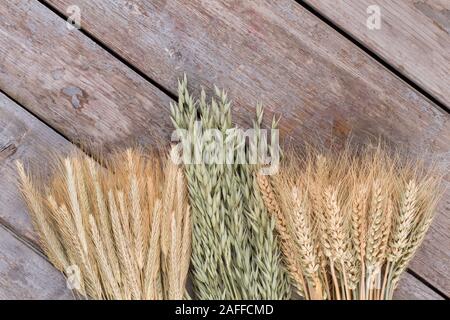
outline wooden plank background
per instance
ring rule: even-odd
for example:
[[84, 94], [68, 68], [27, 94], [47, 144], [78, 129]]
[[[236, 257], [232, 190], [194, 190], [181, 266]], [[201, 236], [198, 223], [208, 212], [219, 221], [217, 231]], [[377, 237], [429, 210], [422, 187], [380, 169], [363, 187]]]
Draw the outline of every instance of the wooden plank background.
[[[366, 137], [381, 135], [395, 146], [407, 149], [414, 154], [428, 153], [440, 160], [443, 170], [448, 170], [450, 138], [449, 116], [394, 76], [293, 1], [215, 2], [189, 1], [106, 1], [55, 0], [42, 4], [36, 1], [0, 2], [0, 89], [33, 114], [28, 113], [6, 98], [0, 96], [0, 123], [3, 128], [0, 132], [0, 172], [12, 180], [14, 159], [22, 159], [33, 165], [45, 163], [46, 149], [71, 150], [70, 141], [80, 142], [93, 154], [103, 145], [106, 150], [135, 141], [146, 144], [168, 139], [171, 129], [167, 110], [169, 102], [176, 96], [176, 80], [184, 71], [189, 75], [192, 87], [204, 86], [210, 90], [213, 83], [228, 89], [235, 104], [235, 114], [240, 124], [247, 126], [256, 101], [262, 101], [270, 113], [282, 114], [282, 134], [298, 141], [316, 136], [326, 143], [333, 135], [343, 139], [352, 132], [361, 142]], [[11, 271], [29, 280], [34, 274], [51, 279], [52, 285], [40, 293], [30, 291], [29, 297], [67, 297], [64, 284], [34, 248], [36, 237], [31, 228], [22, 203], [15, 196], [14, 184], [0, 183], [0, 220], [10, 231], [0, 233], [0, 239], [7, 239], [3, 258], [7, 263], [0, 263], [0, 277], [16, 267], [13, 261], [21, 259], [6, 247], [22, 247], [21, 256], [30, 255], [31, 265], [25, 270]], [[412, 267], [414, 271], [444, 293], [449, 295], [449, 203], [441, 202], [437, 219]], [[397, 293], [396, 298], [439, 299], [439, 295], [410, 274], [406, 274]], [[49, 4], [64, 15], [68, 5], [80, 5], [83, 32], [67, 29], [64, 20], [47, 8]], [[19, 284], [17, 290], [0, 282], [0, 296], [27, 296]], [[36, 279], [37, 286], [44, 282]]]
[[424, 286], [424, 284], [418, 280], [418, 279], [407, 273], [405, 273], [402, 278], [396, 291], [395, 290], [394, 299], [397, 300], [443, 300], [445, 299], [429, 288]]
[[[50, 264], [39, 250], [36, 243], [36, 236], [33, 231], [23, 203], [18, 196], [14, 168], [14, 161], [19, 160], [27, 164], [31, 170], [38, 168], [45, 174], [50, 173], [42, 164], [48, 162], [49, 152], [70, 153], [75, 147], [56, 132], [50, 128], [9, 99], [4, 95], [0, 93], [0, 151], [0, 167], [1, 177], [6, 178], [0, 180], [0, 202], [1, 206], [0, 215], [0, 275], [0, 299], [72, 299], [73, 295], [67, 288], [62, 275], [55, 269]], [[429, 299], [438, 300], [443, 298], [406, 272], [400, 282], [399, 287], [395, 294], [395, 299]]]
[[[327, 141], [331, 136], [345, 138], [352, 132], [355, 137], [381, 136], [399, 149], [430, 158], [437, 158], [446, 175], [445, 186], [449, 191], [450, 126], [449, 115], [426, 99], [298, 4], [291, 0], [234, 2], [226, 1], [205, 2], [176, 0], [128, 3], [81, 0], [48, 0], [61, 13], [65, 13], [67, 6], [77, 4], [83, 15], [82, 28], [111, 48], [125, 60], [172, 93], [176, 94], [176, 80], [186, 71], [195, 87], [201, 85], [209, 89], [213, 83], [228, 89], [236, 107], [236, 114], [241, 124], [248, 124], [255, 101], [261, 101], [271, 113], [282, 114], [281, 132], [297, 140], [306, 139]], [[447, 233], [450, 228], [450, 198], [448, 190], [439, 207], [439, 212], [431, 231], [412, 266], [415, 271], [446, 294], [450, 296], [450, 238]]]
[[19, 192], [16, 186], [17, 182], [16, 177], [16, 166], [15, 161], [20, 160], [25, 163], [28, 168], [40, 171], [45, 179], [50, 170], [47, 165], [50, 154], [57, 152], [63, 154], [67, 152], [71, 149], [72, 144], [44, 124], [25, 111], [2, 94], [0, 95], [0, 144], [0, 171], [2, 175], [0, 182], [0, 220], [3, 224], [29, 241], [37, 242], [25, 205], [19, 196]]
[[4, 30], [0, 39], [0, 53], [2, 60], [0, 67], [0, 87], [6, 92], [55, 129], [72, 140], [84, 141], [93, 150], [102, 146], [107, 150], [115, 145], [123, 145], [137, 139], [147, 143], [167, 137], [171, 129], [170, 121], [166, 113], [160, 111], [168, 109], [170, 98], [136, 74], [78, 31], [69, 31], [66, 26], [66, 22], [38, 2], [28, 1], [2, 2], [0, 6], [0, 27]]
[[[306, 2], [373, 51], [392, 64], [397, 69], [406, 75], [450, 108], [450, 1], [446, 0], [418, 1], [390, 0], [361, 0], [357, 1], [347, 0], [334, 1], [324, 0], [306, 0]], [[368, 15], [366, 11], [369, 5], [378, 5], [380, 9], [381, 25], [379, 30], [370, 30], [366, 25]]]
[[15, 161], [20, 159], [31, 167], [39, 167], [45, 174], [48, 152], [68, 152], [71, 148], [71, 144], [54, 131], [31, 115], [4, 95], [0, 94], [0, 216], [0, 299], [69, 299], [73, 296], [66, 286], [62, 275], [50, 265], [41, 252], [36, 249], [35, 243], [28, 242], [27, 238], [35, 238], [24, 204], [21, 200], [17, 189], [15, 169]]
[[48, 261], [18, 240], [0, 225], [0, 300], [27, 299], [62, 299], [66, 300], [74, 298], [72, 294], [67, 288], [62, 274], [58, 273]]

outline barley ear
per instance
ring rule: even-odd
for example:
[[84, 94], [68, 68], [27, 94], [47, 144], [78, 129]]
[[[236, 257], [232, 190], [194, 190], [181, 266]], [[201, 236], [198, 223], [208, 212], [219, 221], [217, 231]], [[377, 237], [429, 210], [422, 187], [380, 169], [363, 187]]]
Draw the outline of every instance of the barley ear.
[[19, 177], [19, 188], [24, 199], [30, 211], [30, 213], [34, 227], [38, 230], [40, 243], [42, 248], [49, 259], [53, 263], [57, 269], [64, 272], [66, 267], [69, 265], [68, 260], [51, 220], [51, 216], [45, 212], [45, 207], [42, 199], [38, 191], [34, 186], [30, 177], [26, 174], [22, 163], [17, 160], [16, 164]]

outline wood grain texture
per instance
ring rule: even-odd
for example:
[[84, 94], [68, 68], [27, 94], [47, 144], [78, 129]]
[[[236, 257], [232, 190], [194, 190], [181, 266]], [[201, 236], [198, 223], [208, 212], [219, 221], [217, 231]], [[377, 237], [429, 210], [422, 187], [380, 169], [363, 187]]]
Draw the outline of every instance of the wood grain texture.
[[50, 157], [57, 152], [63, 154], [69, 152], [73, 148], [72, 144], [9, 99], [4, 95], [0, 93], [0, 171], [2, 179], [0, 179], [0, 221], [18, 234], [31, 241], [36, 243], [37, 239], [36, 235], [31, 225], [31, 221], [27, 213], [26, 207], [20, 196], [17, 186], [17, 178], [15, 161], [19, 160], [23, 162], [25, 166], [36, 172], [41, 172], [42, 178], [46, 178], [51, 171], [48, 165]]
[[[47, 150], [53, 147], [60, 150], [68, 148], [65, 144], [63, 139], [44, 126], [38, 121], [30, 116], [25, 113], [18, 108], [11, 108], [5, 112], [6, 108], [2, 108], [3, 111], [1, 119], [4, 119], [3, 128], [3, 135], [8, 139], [3, 139], [5, 148], [2, 148], [2, 157], [8, 165], [3, 164], [2, 170], [11, 170], [12, 156], [18, 156], [17, 152], [23, 152], [27, 154], [20, 157], [22, 159], [28, 159], [32, 165], [46, 163], [42, 150]], [[52, 88], [47, 88], [48, 83], [39, 81], [36, 74], [32, 70], [25, 74], [31, 79], [22, 79], [21, 85], [27, 85], [23, 88], [29, 88], [36, 91], [30, 93], [22, 91], [20, 86], [16, 86], [7, 82], [8, 79], [4, 78], [3, 88], [8, 89], [10, 93], [14, 94], [18, 100], [27, 103], [28, 107], [51, 124], [59, 129], [76, 141], [79, 136], [71, 129], [74, 125], [68, 128], [64, 125], [59, 124], [53, 117], [58, 113], [54, 106], [50, 103], [45, 104], [48, 99], [55, 99], [55, 103], [60, 102], [57, 89], [54, 93]], [[25, 48], [29, 51], [22, 51], [21, 47], [18, 51], [13, 51], [9, 52], [11, 58], [16, 53], [29, 53], [29, 62], [36, 61], [38, 65], [33, 67], [45, 72], [44, 74], [51, 72], [52, 69], [47, 65], [48, 61], [39, 60], [37, 56], [33, 58], [33, 55], [47, 48], [39, 46], [44, 41], [40, 38], [43, 34], [30, 38], [35, 45]], [[16, 216], [11, 217], [5, 217], [14, 226], [19, 228], [24, 235], [33, 238], [33, 234], [25, 217], [22, 221], [18, 220]], [[67, 93], [73, 93], [69, 103], [69, 111], [63, 109], [64, 114], [67, 118], [67, 113], [70, 113], [70, 108], [81, 103], [82, 99], [78, 98], [76, 93], [79, 92], [75, 85], [64, 91]], [[83, 138], [94, 136], [100, 142], [113, 143], [115, 139], [109, 140], [107, 132], [105, 137], [101, 134], [94, 134], [98, 131], [89, 132], [83, 134]], [[76, 68], [72, 69], [72, 64], [63, 65], [63, 70], [58, 69], [53, 75], [57, 78], [64, 74], [67, 68], [71, 74], [75, 73], [80, 70]], [[79, 113], [74, 115], [69, 116], [67, 121], [74, 121], [73, 118], [79, 121], [79, 130], [82, 131], [88, 126]], [[16, 285], [8, 287], [11, 291], [8, 294], [9, 297], [25, 297], [19, 292], [22, 287]], [[21, 56], [7, 66], [13, 71], [13, 62], [26, 69], [27, 64], [20, 59], [25, 58]], [[23, 206], [17, 201], [18, 207], [10, 206], [6, 212], [23, 212]], [[10, 197], [2, 199], [2, 204], [17, 200], [14, 196], [15, 192], [13, 191]], [[10, 256], [7, 260], [5, 257], [4, 261], [21, 261], [17, 256]], [[36, 19], [34, 28], [38, 28], [38, 30], [45, 30], [40, 25], [40, 20]], [[109, 127], [114, 129], [114, 121], [108, 120], [107, 122]], [[12, 80], [17, 80], [19, 76], [16, 71], [16, 74], [11, 73]], [[52, 35], [51, 27], [46, 26], [46, 33]], [[59, 281], [50, 277], [50, 286]], [[6, 248], [15, 248], [14, 246], [5, 241]], [[38, 103], [39, 99], [42, 99], [44, 106], [51, 110], [48, 110]], [[30, 34], [25, 34], [21, 39], [29, 39]], [[40, 152], [33, 152], [35, 147], [41, 148]], [[136, 124], [139, 125], [145, 120], [138, 119]], [[7, 60], [2, 60], [2, 67], [3, 69], [7, 63], [3, 64]], [[136, 112], [135, 107], [130, 109], [131, 113]], [[13, 177], [12, 173], [8, 171], [8, 177]], [[34, 280], [34, 283], [39, 284], [41, 280]], [[35, 15], [36, 12], [31, 11], [29, 15]], [[91, 53], [88, 51], [84, 53], [89, 56]], [[119, 122], [119, 129], [123, 122]], [[53, 297], [49, 293], [46, 297]], [[10, 251], [6, 249], [4, 251], [9, 253]], [[44, 92], [46, 95], [40, 97]], [[105, 81], [106, 76], [101, 80]], [[121, 140], [124, 137], [119, 135]], [[66, 57], [70, 62], [70, 57]], [[73, 82], [75, 78], [70, 78]], [[81, 121], [76, 117], [81, 117]], [[60, 54], [60, 51], [54, 50]], [[28, 126], [33, 128], [29, 130]], [[14, 250], [15, 253], [20, 250]], [[113, 97], [112, 101], [117, 98]], [[2, 186], [2, 190], [6, 188]], [[406, 287], [411, 287], [407, 284]], [[16, 117], [13, 117], [15, 113]], [[29, 295], [28, 297], [34, 297]]]
[[412, 266], [413, 270], [446, 294], [450, 295], [450, 200], [450, 126], [449, 115], [431, 103], [317, 18], [292, 0], [270, 1], [195, 1], [172, 0], [148, 1], [48, 0], [60, 12], [65, 13], [68, 5], [77, 5], [81, 8], [82, 27], [147, 75], [175, 94], [177, 78], [185, 72], [189, 75], [192, 87], [203, 86], [210, 89], [213, 83], [228, 89], [235, 106], [235, 115], [240, 125], [248, 126], [256, 101], [261, 101], [266, 107], [268, 118], [274, 113], [283, 115], [280, 125], [281, 134], [297, 142], [305, 140], [326, 142], [336, 138], [343, 140], [352, 134], [354, 142], [361, 142], [367, 138], [380, 136], [399, 150], [437, 161], [445, 175], [446, 194], [440, 204], [435, 222]]
[[115, 146], [138, 139], [145, 143], [154, 142], [169, 136], [170, 122], [165, 111], [168, 107], [170, 99], [164, 94], [121, 63], [77, 30], [69, 31], [65, 21], [36, 1], [1, 1], [0, 9], [0, 86], [3, 90], [57, 130], [72, 140], [78, 141], [97, 152], [101, 145], [104, 151]]
[[[450, 108], [450, 0], [415, 0], [411, 1], [395, 0], [364, 0], [360, 1], [344, 0], [337, 1], [323, 0], [305, 0], [309, 4], [344, 30], [366, 46], [426, 90], [443, 103]], [[367, 27], [366, 22], [369, 15], [366, 10], [371, 5], [378, 5], [381, 13], [381, 30], [371, 30]]]
[[63, 275], [56, 270], [45, 258], [41, 256], [18, 240], [8, 231], [4, 227], [0, 225], [0, 300], [45, 299], [72, 299], [73, 295], [66, 285]]
[[409, 273], [405, 273], [402, 277], [396, 290], [394, 294], [394, 300], [444, 300], [444, 298], [436, 293], [421, 282]]
[[[72, 144], [24, 110], [0, 92], [0, 233], [0, 299], [72, 299], [71, 291], [67, 289], [63, 276], [39, 253], [35, 249], [31, 249], [23, 240], [30, 241], [35, 245], [37, 240], [24, 204], [17, 189], [15, 161], [20, 160], [28, 167], [33, 169], [39, 168], [45, 178], [49, 170], [47, 165], [49, 153], [54, 152], [69, 152], [72, 148]], [[23, 241], [13, 236], [12, 232], [21, 236]], [[7, 225], [8, 230], [2, 226]]]
[[[28, 165], [32, 170], [38, 168], [45, 175], [50, 174], [50, 168], [41, 164], [47, 164], [52, 152], [69, 153], [75, 147], [62, 137], [19, 106], [0, 93], [0, 156], [0, 171], [1, 175], [0, 184], [0, 221], [6, 224], [17, 233], [29, 240], [36, 242], [36, 235], [33, 230], [23, 202], [20, 198], [16, 185], [14, 160], [19, 160]], [[0, 299], [71, 299], [72, 295], [65, 287], [65, 280], [45, 259], [16, 238], [8, 231], [0, 225]], [[435, 294], [409, 274], [405, 274], [395, 295], [397, 299], [438, 299], [441, 297]]]

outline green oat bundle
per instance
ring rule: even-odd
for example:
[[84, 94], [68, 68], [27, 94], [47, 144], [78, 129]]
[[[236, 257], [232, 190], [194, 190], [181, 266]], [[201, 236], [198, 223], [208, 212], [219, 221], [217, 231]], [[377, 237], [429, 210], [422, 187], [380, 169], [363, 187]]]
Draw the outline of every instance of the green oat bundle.
[[[192, 140], [184, 146], [183, 156], [192, 212], [192, 271], [194, 290], [198, 299], [286, 299], [290, 291], [286, 276], [280, 263], [281, 256], [274, 233], [274, 220], [268, 216], [254, 178], [255, 166], [250, 164], [248, 150], [254, 148], [260, 142], [259, 129], [262, 119], [262, 109], [258, 108], [257, 120], [253, 123], [258, 136], [246, 146], [245, 141], [232, 124], [230, 104], [225, 93], [215, 89], [216, 96], [208, 104], [203, 90], [198, 102], [188, 93], [186, 77], [179, 84], [178, 94], [179, 98], [178, 104], [171, 105], [172, 120], [176, 128], [183, 132], [178, 135]], [[222, 156], [224, 161], [211, 161]], [[214, 138], [218, 136], [224, 137], [222, 141]], [[209, 134], [209, 138], [204, 137]]]
[[269, 179], [265, 176], [258, 176], [259, 186], [268, 209], [277, 218], [277, 228], [287, 267], [300, 295], [307, 299], [366, 300], [392, 299], [394, 291], [404, 270], [420, 245], [431, 223], [439, 192], [439, 179], [425, 172], [422, 166], [416, 163], [399, 161], [379, 147], [372, 150], [367, 149], [358, 155], [346, 150], [328, 156], [311, 149], [304, 158], [290, 153], [278, 174]]
[[79, 295], [95, 299], [182, 299], [185, 293], [185, 285], [189, 267], [191, 230], [189, 209], [182, 170], [168, 159], [161, 160], [157, 154], [145, 154], [135, 149], [129, 149], [107, 160], [107, 169], [101, 167], [89, 157], [80, 153], [58, 160], [50, 184], [44, 187], [40, 181], [35, 182], [25, 171], [21, 163], [17, 164], [22, 194], [28, 206], [35, 229], [38, 233], [41, 246], [51, 263], [68, 277], [68, 283]]

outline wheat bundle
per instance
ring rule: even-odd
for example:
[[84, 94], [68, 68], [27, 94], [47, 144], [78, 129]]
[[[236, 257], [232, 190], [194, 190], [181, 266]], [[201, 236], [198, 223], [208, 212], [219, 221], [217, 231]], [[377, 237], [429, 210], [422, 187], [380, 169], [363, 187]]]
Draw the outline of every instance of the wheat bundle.
[[400, 277], [422, 241], [431, 222], [439, 193], [439, 179], [427, 173], [421, 165], [411, 162], [400, 161], [397, 157], [388, 155], [381, 146], [356, 153], [346, 150], [326, 156], [311, 148], [302, 158], [288, 153], [279, 174], [272, 177], [258, 176], [258, 183], [269, 212], [275, 217], [285, 263], [300, 295], [306, 299], [366, 300], [391, 299]]
[[156, 153], [146, 154], [138, 149], [129, 149], [115, 155], [105, 162], [106, 169], [87, 156], [80, 153], [64, 158], [58, 159], [56, 169], [48, 186], [36, 185], [21, 163], [17, 163], [22, 194], [27, 204], [43, 250], [51, 262], [68, 277], [70, 286], [81, 296], [97, 299], [183, 299], [185, 292], [185, 284], [189, 266], [191, 230], [189, 209], [182, 170], [168, 159], [162, 160]]

